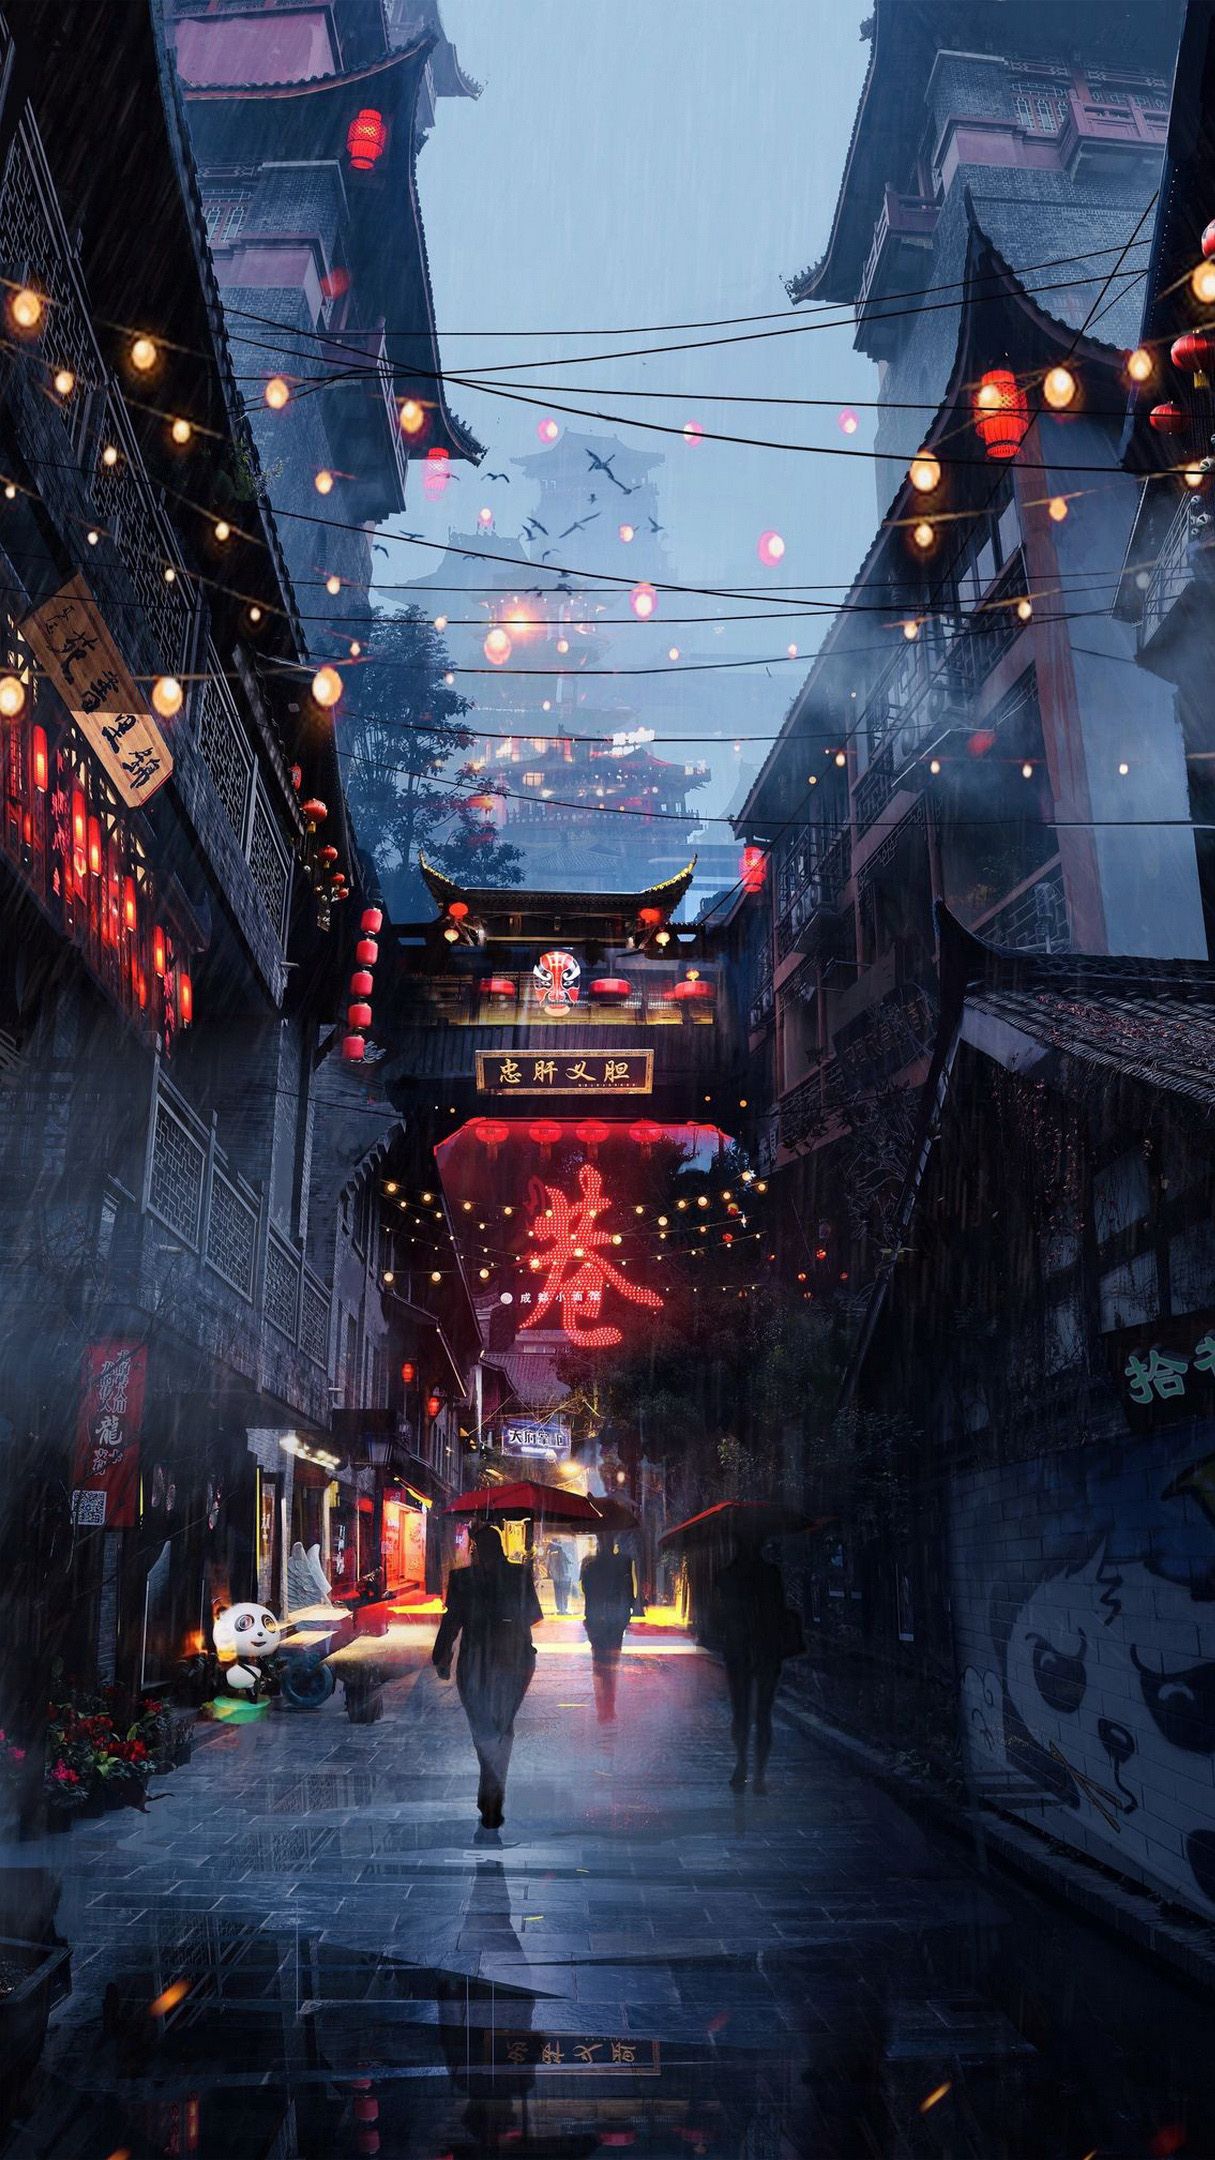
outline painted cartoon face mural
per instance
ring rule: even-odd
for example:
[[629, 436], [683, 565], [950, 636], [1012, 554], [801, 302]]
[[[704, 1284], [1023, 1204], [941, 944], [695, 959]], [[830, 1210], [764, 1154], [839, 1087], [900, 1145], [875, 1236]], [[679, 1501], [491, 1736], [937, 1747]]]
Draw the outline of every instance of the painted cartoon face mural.
[[1103, 1538], [1080, 1565], [1048, 1574], [1017, 1608], [1006, 1646], [1004, 1672], [968, 1670], [964, 1679], [964, 1709], [974, 1760], [1016, 1768], [1073, 1815], [1090, 1840], [1116, 1847], [1110, 1858], [1215, 1908], [1215, 1603], [1136, 1560], [1115, 1560]]

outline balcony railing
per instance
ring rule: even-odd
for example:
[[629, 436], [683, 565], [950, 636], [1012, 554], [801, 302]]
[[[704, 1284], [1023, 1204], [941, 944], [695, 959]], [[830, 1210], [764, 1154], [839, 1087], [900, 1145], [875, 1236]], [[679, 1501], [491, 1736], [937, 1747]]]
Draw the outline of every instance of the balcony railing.
[[860, 282], [856, 312], [859, 321], [863, 320], [871, 302], [879, 301], [899, 285], [904, 255], [910, 251], [925, 251], [933, 238], [940, 208], [932, 199], [903, 194], [887, 184]]
[[1180, 500], [1153, 567], [1143, 601], [1138, 630], [1138, 644], [1141, 651], [1153, 640], [1183, 594], [1194, 581], [1194, 548], [1200, 537], [1207, 532], [1210, 520], [1199, 499], [1187, 493]]
[[816, 919], [834, 915], [851, 869], [851, 834], [847, 827], [837, 834], [820, 859], [816, 869], [790, 903], [778, 921], [776, 929], [776, 953], [779, 962], [802, 941], [804, 934]]
[[221, 1280], [256, 1313], [318, 1365], [328, 1364], [329, 1300], [325, 1286], [306, 1265], [299, 1250], [269, 1224], [263, 1192], [240, 1175], [219, 1147], [214, 1129], [198, 1118], [182, 1094], [160, 1073], [152, 1102], [142, 1206], [198, 1259], [199, 1265]]
[[1019, 551], [1006, 565], [988, 593], [964, 623], [952, 645], [944, 671], [944, 680], [963, 698], [973, 697], [1024, 627], [1015, 604], [1025, 596], [1025, 568]]
[[1168, 109], [1166, 100], [1143, 101], [1132, 96], [1116, 99], [1083, 98], [1073, 92], [1068, 95], [1068, 109], [1061, 132], [1060, 145], [1065, 162], [1090, 151], [1161, 148], [1166, 144], [1168, 129]]

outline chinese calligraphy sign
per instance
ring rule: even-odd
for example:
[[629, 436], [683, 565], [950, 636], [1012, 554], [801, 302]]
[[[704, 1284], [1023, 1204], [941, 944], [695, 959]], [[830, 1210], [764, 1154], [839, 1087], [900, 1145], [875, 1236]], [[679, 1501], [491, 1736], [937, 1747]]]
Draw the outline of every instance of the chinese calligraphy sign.
[[1153, 1347], [1144, 1354], [1131, 1353], [1123, 1370], [1130, 1397], [1136, 1404], [1143, 1405], [1185, 1397], [1187, 1372], [1209, 1376], [1215, 1373], [1215, 1335], [1207, 1332], [1196, 1342], [1190, 1355]]
[[173, 756], [153, 716], [142, 709], [143, 695], [136, 687], [100, 610], [80, 573], [22, 622], [20, 630], [124, 803], [131, 808], [147, 803], [173, 771]]
[[476, 1084], [479, 1094], [647, 1094], [653, 1091], [653, 1054], [652, 1050], [582, 1051], [557, 1054], [547, 1050], [541, 1053], [477, 1052], [476, 1057]]
[[526, 2067], [536, 2071], [610, 2072], [630, 2071], [636, 2076], [657, 2076], [661, 2071], [660, 2042], [648, 2038], [553, 2035], [538, 2032], [513, 2032], [492, 2028], [483, 2035], [487, 2061], [502, 2067]]
[[112, 1528], [133, 1526], [137, 1520], [139, 1446], [146, 1379], [147, 1348], [141, 1343], [108, 1341], [90, 1345], [84, 1355], [72, 1485], [72, 1518], [82, 1526]]
[[611, 1211], [599, 1170], [585, 1162], [578, 1172], [578, 1198], [572, 1200], [556, 1186], [538, 1185], [542, 1197], [529, 1228], [536, 1249], [529, 1266], [544, 1277], [520, 1326], [520, 1332], [545, 1324], [562, 1328], [571, 1344], [586, 1349], [613, 1347], [623, 1340], [621, 1328], [602, 1318], [603, 1293], [608, 1290], [637, 1307], [658, 1311], [664, 1303], [660, 1293], [623, 1273], [621, 1262], [608, 1257], [615, 1249], [606, 1221]]

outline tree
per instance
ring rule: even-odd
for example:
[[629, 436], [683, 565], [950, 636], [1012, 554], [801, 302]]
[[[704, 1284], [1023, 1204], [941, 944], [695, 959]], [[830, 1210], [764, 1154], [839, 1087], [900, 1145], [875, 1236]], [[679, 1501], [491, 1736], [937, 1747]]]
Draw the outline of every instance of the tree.
[[499, 840], [477, 788], [477, 775], [467, 763], [452, 777], [450, 761], [473, 743], [474, 733], [463, 721], [472, 706], [449, 682], [450, 658], [441, 637], [423, 611], [413, 606], [396, 615], [376, 614], [364, 642], [365, 664], [352, 673], [344, 722], [348, 802], [359, 841], [375, 867], [390, 912], [400, 920], [427, 911], [429, 903], [418, 862], [423, 853], [451, 875], [484, 884], [518, 884], [521, 865], [519, 850]]

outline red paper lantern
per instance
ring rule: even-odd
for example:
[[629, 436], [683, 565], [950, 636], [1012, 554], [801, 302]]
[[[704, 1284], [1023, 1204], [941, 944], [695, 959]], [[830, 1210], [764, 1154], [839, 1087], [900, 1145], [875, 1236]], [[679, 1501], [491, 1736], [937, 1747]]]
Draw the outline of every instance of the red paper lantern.
[[745, 892], [754, 893], [762, 889], [766, 873], [766, 855], [762, 848], [752, 845], [743, 847], [740, 865], [740, 882]]
[[124, 880], [123, 891], [123, 918], [125, 929], [133, 932], [137, 926], [137, 898], [135, 882], [133, 876], [127, 875]]
[[1029, 425], [1028, 405], [1024, 390], [1010, 369], [993, 369], [982, 376], [974, 397], [974, 424], [989, 459], [1005, 462], [1015, 457]]
[[88, 823], [88, 864], [91, 875], [100, 875], [102, 864], [102, 838], [100, 821], [95, 817], [90, 817]]
[[153, 931], [153, 965], [155, 974], [159, 977], [163, 977], [166, 970], [167, 960], [165, 934], [162, 928], [158, 924]]
[[193, 1021], [193, 991], [191, 977], [183, 969], [179, 972], [178, 989], [178, 1011], [182, 1026], [189, 1026]]
[[369, 996], [373, 988], [373, 977], [367, 970], [357, 970], [351, 974], [350, 983], [350, 992], [357, 996]]
[[475, 1136], [479, 1143], [491, 1147], [503, 1145], [510, 1136], [510, 1126], [500, 1120], [480, 1120], [475, 1127]]
[[631, 1124], [629, 1128], [629, 1136], [632, 1141], [643, 1148], [652, 1147], [663, 1138], [663, 1127], [651, 1121], [642, 1120]]
[[376, 108], [361, 108], [349, 124], [346, 137], [346, 149], [353, 170], [363, 172], [372, 170], [384, 152], [387, 140], [387, 131], [382, 115]]
[[426, 1407], [427, 1416], [432, 1420], [438, 1418], [443, 1406], [443, 1397], [437, 1390], [432, 1392], [427, 1396]]
[[1171, 347], [1170, 356], [1173, 365], [1194, 376], [1196, 381], [1201, 384], [1208, 368], [1215, 358], [1215, 338], [1208, 331], [1197, 330], [1187, 332], [1175, 339]]
[[363, 1036], [357, 1033], [350, 1033], [343, 1039], [342, 1048], [342, 1057], [345, 1062], [360, 1062], [364, 1059], [365, 1051], [365, 1042]]
[[536, 1144], [546, 1146], [555, 1144], [561, 1137], [561, 1126], [553, 1120], [540, 1120], [529, 1126], [529, 1136]]
[[1174, 402], [1166, 402], [1154, 406], [1149, 413], [1149, 424], [1154, 431], [1166, 435], [1177, 435], [1185, 432], [1188, 425], [1187, 417], [1183, 409]]
[[313, 797], [304, 801], [301, 806], [302, 814], [309, 824], [314, 827], [324, 822], [328, 815], [328, 809], [323, 800]]
[[328, 844], [318, 851], [318, 859], [321, 864], [327, 866], [336, 863], [340, 857], [338, 847]]
[[356, 945], [355, 956], [358, 962], [365, 967], [374, 967], [378, 960], [378, 945], [372, 938], [361, 938]]
[[511, 978], [492, 976], [481, 980], [479, 985], [480, 993], [483, 997], [494, 999], [513, 1000], [517, 997], [517, 986]]
[[605, 1122], [594, 1120], [580, 1122], [576, 1128], [576, 1139], [585, 1146], [598, 1147], [610, 1137], [611, 1128]]
[[1204, 229], [1201, 240], [1201, 250], [1204, 257], [1208, 259], [1215, 255], [1215, 220], [1212, 220]]
[[466, 902], [458, 900], [450, 903], [448, 913], [452, 920], [459, 922], [465, 920], [469, 913], [469, 906]]
[[663, 919], [662, 909], [656, 907], [648, 906], [639, 910], [638, 919], [640, 923], [648, 927], [657, 927]]
[[298, 793], [302, 785], [302, 768], [297, 764], [292, 764], [288, 771], [293, 789]]
[[632, 996], [632, 986], [625, 978], [593, 978], [588, 987], [589, 996], [604, 1002], [623, 1002]]
[[383, 917], [380, 908], [371, 907], [364, 910], [360, 920], [360, 929], [362, 933], [372, 936], [378, 934], [382, 926]]
[[694, 980], [681, 980], [674, 985], [671, 995], [677, 1002], [712, 1001], [714, 994], [714, 984], [700, 979]]
[[40, 726], [34, 726], [31, 737], [33, 786], [39, 793], [46, 793], [48, 786], [49, 763], [47, 737], [44, 729]]
[[400, 1370], [400, 1376], [403, 1384], [407, 1387], [413, 1385], [417, 1377], [417, 1368], [415, 1363], [409, 1359], [402, 1363]]
[[369, 1028], [372, 1021], [372, 1008], [368, 1002], [358, 1001], [349, 1005], [347, 1011], [347, 1020], [350, 1028], [356, 1030]]

